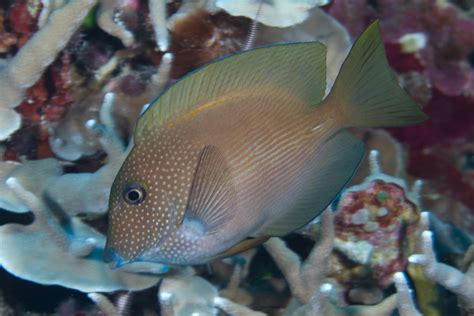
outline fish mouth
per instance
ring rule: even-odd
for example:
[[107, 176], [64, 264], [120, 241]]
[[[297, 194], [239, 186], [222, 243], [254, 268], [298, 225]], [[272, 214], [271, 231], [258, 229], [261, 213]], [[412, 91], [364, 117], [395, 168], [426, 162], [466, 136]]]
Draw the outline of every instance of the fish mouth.
[[103, 258], [106, 263], [108, 263], [108, 264], [111, 269], [115, 269], [120, 267], [126, 264], [131, 262], [131, 260], [127, 260], [120, 256], [117, 251], [113, 248], [106, 248], [104, 252]]

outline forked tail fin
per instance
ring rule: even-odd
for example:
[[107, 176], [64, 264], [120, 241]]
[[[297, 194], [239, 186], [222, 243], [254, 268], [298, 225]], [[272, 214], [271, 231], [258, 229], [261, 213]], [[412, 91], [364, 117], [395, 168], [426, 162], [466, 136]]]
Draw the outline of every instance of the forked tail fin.
[[388, 64], [380, 32], [379, 22], [375, 21], [367, 28], [355, 43], [342, 66], [339, 74], [327, 100], [334, 105], [338, 106], [344, 117], [343, 124], [347, 127], [351, 126], [358, 127], [372, 127], [379, 126], [383, 127], [412, 125], [423, 121], [428, 118], [421, 110], [404, 89], [399, 86], [396, 78]]

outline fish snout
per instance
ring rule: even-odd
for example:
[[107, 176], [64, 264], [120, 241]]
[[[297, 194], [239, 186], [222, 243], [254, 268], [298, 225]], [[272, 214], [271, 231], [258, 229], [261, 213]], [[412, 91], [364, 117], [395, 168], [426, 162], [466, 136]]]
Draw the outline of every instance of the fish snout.
[[118, 253], [114, 248], [110, 247], [105, 249], [103, 257], [104, 261], [109, 264], [110, 268], [114, 269], [122, 266], [128, 262], [130, 261], [126, 260], [120, 255]]

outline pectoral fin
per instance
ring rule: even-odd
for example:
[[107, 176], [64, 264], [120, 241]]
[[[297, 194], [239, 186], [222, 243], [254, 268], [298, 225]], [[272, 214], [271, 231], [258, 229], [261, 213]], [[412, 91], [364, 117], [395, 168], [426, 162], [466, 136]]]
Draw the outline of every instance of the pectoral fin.
[[190, 192], [187, 207], [185, 213], [186, 219], [199, 221], [207, 231], [217, 230], [224, 223], [232, 218], [235, 210], [235, 192], [232, 181], [232, 178], [224, 157], [216, 146], [207, 146], [201, 151]]

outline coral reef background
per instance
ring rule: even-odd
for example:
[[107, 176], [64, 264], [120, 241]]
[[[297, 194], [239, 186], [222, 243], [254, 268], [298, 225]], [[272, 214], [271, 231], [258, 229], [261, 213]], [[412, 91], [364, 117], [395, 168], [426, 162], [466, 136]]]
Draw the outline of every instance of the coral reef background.
[[[0, 315], [34, 314], [75, 315], [190, 315], [194, 312], [204, 315], [334, 315], [345, 314], [389, 315], [397, 308], [399, 315], [470, 315], [474, 313], [474, 72], [474, 6], [471, 0], [411, 0], [258, 1], [70, 0], [7, 0], [0, 2], [0, 226]], [[273, 43], [320, 40], [328, 46], [328, 92], [354, 39], [374, 20], [379, 18], [388, 59], [402, 85], [430, 117], [430, 121], [415, 127], [355, 131], [372, 149], [352, 182], [324, 215], [283, 240], [272, 238], [262, 247], [204, 266], [182, 268], [151, 264], [138, 264], [112, 271], [102, 261], [109, 189], [116, 173], [126, 155], [134, 123], [144, 105], [158, 96], [166, 86], [194, 69], [217, 58], [245, 49]]]

